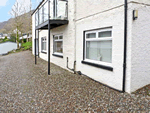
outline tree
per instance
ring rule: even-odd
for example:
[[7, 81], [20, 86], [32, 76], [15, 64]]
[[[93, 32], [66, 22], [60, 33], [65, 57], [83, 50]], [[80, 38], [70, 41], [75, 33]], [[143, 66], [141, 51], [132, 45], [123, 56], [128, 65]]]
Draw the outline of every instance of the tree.
[[24, 4], [25, 1], [19, 2], [21, 1], [17, 0], [16, 1], [13, 7], [12, 8], [10, 13], [14, 19], [12, 23], [11, 21], [12, 27], [12, 31], [14, 31], [15, 29], [16, 33], [15, 31], [16, 35], [17, 46], [19, 49], [19, 31], [22, 37], [22, 44], [24, 43], [23, 40], [23, 34], [28, 34], [28, 37], [31, 30], [32, 32], [32, 22], [31, 15], [32, 11], [31, 9], [32, 7], [31, 0], [29, 1], [31, 2], [25, 5]]
[[[29, 38], [29, 34], [31, 33], [32, 29], [32, 20], [31, 16], [32, 10], [32, 4], [31, 0], [30, 1], [30, 3], [25, 6], [24, 9], [24, 19], [23, 17], [24, 21], [22, 32], [23, 30], [25, 34], [26, 33]], [[28, 43], [28, 38], [27, 41]]]
[[19, 48], [19, 31], [23, 24], [22, 19], [21, 21], [21, 16], [19, 16], [23, 14], [23, 8], [21, 4], [18, 4], [20, 3], [16, 0], [16, 1], [12, 8], [10, 13], [14, 18], [13, 28], [16, 29], [16, 38], [17, 44], [17, 48]]
[[10, 41], [15, 42], [16, 42], [16, 37], [14, 36], [16, 36], [13, 32], [10, 36]]

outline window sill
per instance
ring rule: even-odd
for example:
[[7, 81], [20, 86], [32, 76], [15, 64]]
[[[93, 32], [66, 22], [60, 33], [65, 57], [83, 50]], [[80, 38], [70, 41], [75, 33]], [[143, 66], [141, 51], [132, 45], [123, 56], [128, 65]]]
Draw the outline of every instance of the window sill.
[[47, 54], [47, 52], [41, 51], [41, 53]]
[[61, 58], [63, 58], [63, 56], [61, 55], [55, 54], [51, 54], [54, 56]]
[[109, 66], [102, 65], [89, 62], [85, 61], [82, 61], [83, 64], [85, 64], [99, 68], [105, 69], [111, 71], [113, 71], [113, 68]]

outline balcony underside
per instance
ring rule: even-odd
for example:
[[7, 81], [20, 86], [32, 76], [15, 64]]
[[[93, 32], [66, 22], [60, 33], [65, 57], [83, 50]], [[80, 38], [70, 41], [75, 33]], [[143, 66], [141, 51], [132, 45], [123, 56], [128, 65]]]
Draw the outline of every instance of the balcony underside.
[[[51, 29], [64, 25], [68, 24], [70, 22], [67, 20], [50, 20], [50, 29]], [[47, 21], [43, 23], [38, 26], [37, 25], [35, 29], [38, 30], [48, 30], [48, 21]]]

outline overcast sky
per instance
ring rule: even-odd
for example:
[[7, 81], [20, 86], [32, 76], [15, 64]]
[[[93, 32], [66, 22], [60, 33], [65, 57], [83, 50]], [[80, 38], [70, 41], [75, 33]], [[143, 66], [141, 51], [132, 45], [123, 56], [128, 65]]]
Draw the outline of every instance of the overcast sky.
[[[16, 0], [0, 0], [0, 22], [6, 21], [11, 18], [11, 15], [8, 13], [10, 12], [12, 7], [14, 4]], [[32, 9], [35, 9], [37, 5], [38, 5], [40, 1], [43, 1], [41, 0], [32, 0], [30, 1], [32, 1]], [[29, 4], [29, 2], [30, 0], [22, 0], [18, 0], [19, 2], [23, 2], [23, 4]]]

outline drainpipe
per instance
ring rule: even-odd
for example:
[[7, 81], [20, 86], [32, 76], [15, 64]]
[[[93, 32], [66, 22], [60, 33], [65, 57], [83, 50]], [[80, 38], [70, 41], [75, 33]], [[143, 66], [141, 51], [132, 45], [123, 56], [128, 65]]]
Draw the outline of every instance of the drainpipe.
[[38, 59], [39, 57], [39, 29], [38, 31]]
[[48, 0], [48, 11], [49, 9], [48, 14], [48, 75], [50, 75], [50, 0]]
[[126, 64], [127, 50], [127, 17], [128, 5], [127, 0], [125, 0], [125, 4], [124, 2], [125, 6], [124, 15], [124, 55], [123, 68], [123, 81], [122, 92], [125, 92], [125, 88], [126, 74]]
[[76, 0], [74, 0], [74, 27], [75, 31], [74, 29], [75, 33], [74, 37], [75, 36], [74, 50], [74, 75], [76, 72], [75, 73], [76, 69]]
[[37, 64], [36, 53], [36, 29], [35, 31], [35, 37], [34, 41], [35, 49], [34, 47], [35, 51], [35, 64]]

